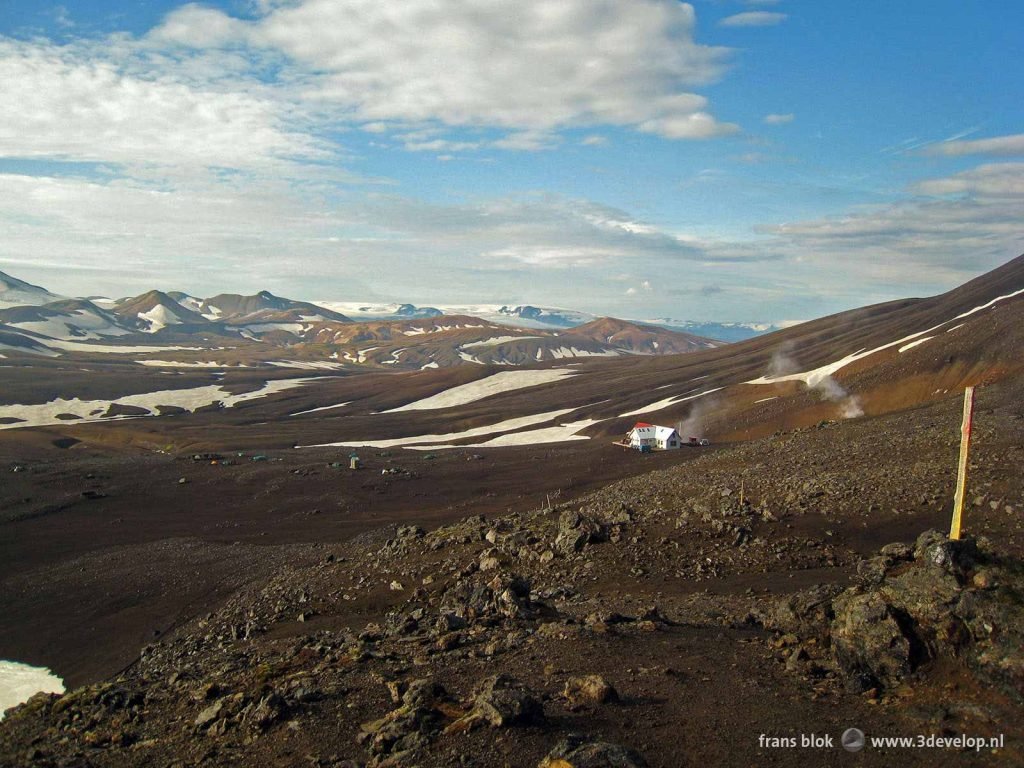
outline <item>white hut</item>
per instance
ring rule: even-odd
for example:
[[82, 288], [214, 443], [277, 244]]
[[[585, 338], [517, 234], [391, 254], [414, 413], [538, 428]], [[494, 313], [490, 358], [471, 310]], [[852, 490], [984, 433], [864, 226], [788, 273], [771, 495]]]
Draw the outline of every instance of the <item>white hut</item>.
[[627, 435], [629, 447], [643, 451], [650, 451], [673, 450], [681, 448], [682, 441], [677, 431], [673, 427], [660, 426], [638, 421]]

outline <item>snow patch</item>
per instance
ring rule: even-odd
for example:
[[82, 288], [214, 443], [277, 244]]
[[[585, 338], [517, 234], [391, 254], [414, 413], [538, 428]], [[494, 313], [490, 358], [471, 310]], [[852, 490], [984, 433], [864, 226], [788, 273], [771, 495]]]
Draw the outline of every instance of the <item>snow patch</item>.
[[787, 381], [802, 381], [810, 388], [815, 388], [843, 367], [881, 351], [894, 347], [900, 347], [900, 352], [915, 346], [907, 342], [923, 343], [926, 339], [920, 338], [933, 333], [947, 324], [965, 318], [990, 307], [1001, 301], [1024, 294], [1024, 288], [1014, 292], [997, 297], [981, 305], [927, 329], [871, 349], [862, 349], [833, 362], [812, 370], [779, 376], [762, 376], [757, 379], [744, 382], [753, 385], [777, 383]]
[[926, 336], [899, 347], [898, 352], [902, 353], [917, 346], [935, 337], [930, 336]]
[[46, 346], [67, 351], [78, 352], [88, 352], [106, 354], [138, 354], [174, 351], [201, 351], [203, 347], [167, 346], [112, 345], [96, 344], [63, 340], [47, 340], [41, 340]]
[[[381, 348], [376, 346], [357, 351], [358, 358], [355, 362], [361, 363], [365, 363], [367, 359], [366, 355], [370, 352]], [[345, 355], [348, 356], [348, 353]]]
[[544, 413], [510, 419], [490, 425], [474, 428], [460, 432], [441, 434], [430, 434], [382, 440], [353, 440], [299, 447], [361, 447], [386, 448], [425, 443], [435, 444], [504, 432], [538, 424], [558, 418], [577, 409], [568, 408]]
[[984, 304], [974, 308], [955, 317], [951, 320], [946, 322], [951, 322], [965, 318], [990, 307], [1001, 301], [1024, 294], [1024, 288], [1017, 291], [997, 297]]
[[[555, 426], [501, 435], [490, 440], [464, 447], [500, 447], [523, 446], [591, 439], [587, 436], [577, 434], [582, 430], [600, 422], [604, 419], [585, 419], [583, 420]], [[458, 446], [436, 446], [440, 447], [460, 447]], [[424, 450], [423, 447], [416, 450]]]
[[625, 413], [619, 414], [619, 418], [636, 415], [655, 412], [669, 407], [673, 405], [698, 398], [721, 390], [723, 388], [720, 387], [699, 393], [682, 397], [673, 396], [650, 404], [646, 406]]
[[246, 325], [245, 329], [253, 333], [263, 333], [275, 331], [283, 331], [297, 335], [303, 332], [307, 327], [301, 323], [258, 323]]
[[64, 314], [59, 314], [44, 320], [7, 323], [11, 326], [32, 333], [64, 340], [79, 339], [98, 339], [104, 336], [119, 336], [129, 334], [128, 330], [115, 326], [105, 318], [92, 312], [78, 310]]
[[[100, 417], [113, 405], [131, 406], [148, 410], [147, 416], [157, 415], [159, 406], [176, 407], [190, 412], [220, 402], [226, 409], [250, 400], [261, 398], [315, 381], [316, 377], [275, 380], [267, 382], [259, 389], [234, 395], [221, 385], [209, 385], [186, 389], [168, 390], [125, 396], [109, 400], [89, 400], [56, 398], [46, 403], [33, 405], [14, 405], [0, 406], [0, 418], [18, 418], [21, 422], [10, 424], [0, 424], [0, 429], [8, 429], [59, 424], [65, 426], [82, 423], [139, 418], [135, 416], [117, 416], [106, 418]], [[63, 414], [71, 414], [80, 417], [72, 422], [56, 418]]]
[[468, 343], [460, 345], [464, 349], [473, 349], [487, 347], [514, 341], [529, 339], [539, 339], [544, 337], [536, 336], [519, 336], [505, 335]]
[[290, 368], [306, 370], [333, 370], [344, 369], [346, 366], [342, 363], [327, 361], [300, 361], [287, 360], [283, 361], [267, 361], [267, 365], [284, 368]]
[[296, 416], [340, 408], [349, 405], [351, 401], [331, 405], [319, 407], [307, 410], [305, 410], [289, 414], [289, 416]]
[[581, 350], [574, 347], [560, 347], [550, 349], [549, 352], [552, 357], [556, 359], [572, 358], [577, 357], [612, 357], [619, 356], [620, 352], [616, 350], [593, 351]]
[[32, 666], [18, 662], [2, 660], [0, 664], [0, 720], [4, 717], [5, 710], [25, 702], [34, 695], [40, 692], [62, 694], [65, 690], [63, 681], [46, 668]]
[[151, 309], [145, 312], [138, 313], [138, 318], [146, 322], [149, 326], [143, 331], [149, 333], [154, 333], [168, 326], [182, 323], [182, 319], [167, 307], [162, 304], [157, 304]]
[[243, 368], [249, 366], [241, 365], [234, 365], [210, 361], [200, 361], [192, 362], [146, 359], [144, 360], [133, 360], [137, 364], [150, 367], [170, 367], [193, 368], [216, 368], [220, 369], [228, 367], [238, 367]]
[[432, 396], [383, 412], [389, 413], [418, 410], [427, 410], [453, 407], [470, 403], [494, 395], [519, 389], [537, 386], [560, 380], [568, 376], [574, 376], [575, 372], [562, 369], [545, 369], [543, 370], [519, 370], [499, 373], [440, 392]]

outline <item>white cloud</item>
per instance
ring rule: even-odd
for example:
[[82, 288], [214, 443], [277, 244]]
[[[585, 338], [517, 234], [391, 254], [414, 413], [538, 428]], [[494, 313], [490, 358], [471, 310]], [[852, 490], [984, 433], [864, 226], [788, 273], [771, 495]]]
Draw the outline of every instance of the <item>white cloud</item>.
[[759, 11], [749, 11], [733, 15], [720, 20], [719, 25], [725, 27], [757, 27], [774, 26], [779, 24], [787, 18], [787, 14], [775, 12]]
[[[301, 298], [365, 299], [377, 295], [389, 300], [565, 303], [604, 313], [627, 312], [638, 295], [667, 296], [663, 310], [650, 301], [651, 316], [699, 312], [699, 316], [739, 319], [804, 317], [906, 294], [910, 285], [923, 292], [949, 287], [1022, 250], [1018, 219], [1024, 197], [1023, 164], [1004, 164], [924, 182], [919, 190], [959, 197], [920, 198], [848, 212], [845, 216], [766, 227], [758, 239], [711, 241], [670, 232], [620, 209], [585, 200], [538, 194], [454, 204], [431, 203], [359, 188], [335, 198], [303, 196], [288, 182], [265, 176], [226, 187], [226, 181], [186, 178], [157, 184], [122, 180], [95, 181], [0, 174], [0, 218], [5, 246], [0, 268], [66, 293], [131, 293], [154, 287], [210, 292], [269, 288]], [[721, 291], [692, 293], [693, 286], [719, 286]], [[691, 292], [681, 299], [671, 291], [685, 287]]]
[[640, 131], [657, 135], [671, 139], [705, 139], [738, 133], [739, 129], [737, 125], [730, 123], [720, 123], [708, 114], [701, 112], [696, 112], [690, 114], [656, 118], [642, 122], [638, 127]]
[[[540, 135], [566, 127], [597, 125], [638, 126], [668, 138], [705, 138], [735, 131], [734, 126], [720, 126], [690, 89], [716, 81], [726, 69], [729, 50], [696, 43], [693, 6], [673, 0], [635, 0], [628, 4], [607, 0], [563, 0], [557, 4], [535, 0], [461, 0], [445, 3], [428, 0], [406, 0], [398, 5], [359, 0], [304, 0], [274, 9], [252, 22], [235, 19], [217, 10], [191, 5], [172, 13], [151, 38], [195, 46], [248, 45], [279, 50], [308, 75], [303, 82], [303, 97], [336, 107], [350, 119], [372, 123], [437, 124], [453, 127], [496, 127], [516, 130], [506, 144], [524, 135]], [[537, 141], [525, 142], [526, 149], [539, 149]]]
[[246, 91], [223, 92], [212, 88], [201, 89], [157, 73], [141, 78], [108, 59], [92, 56], [93, 50], [39, 43], [23, 43], [0, 39], [0, 96], [5, 106], [0, 128], [0, 156], [55, 159], [140, 165], [207, 166], [250, 168], [301, 156], [310, 157], [323, 154], [323, 150], [311, 136], [290, 128], [278, 104]]
[[783, 114], [771, 113], [773, 114], [767, 114], [763, 119], [763, 123], [771, 125], [775, 125], [791, 123], [795, 119], [795, 115], [791, 113]]
[[931, 154], [950, 156], [956, 156], [976, 154], [986, 154], [1008, 156], [1024, 156], [1024, 134], [1017, 134], [976, 140], [951, 140], [931, 145], [927, 150]]
[[584, 146], [605, 146], [609, 143], [607, 137], [592, 134], [581, 139], [580, 144]]
[[[511, 286], [527, 286], [530, 301], [580, 300], [594, 310], [613, 311], [625, 288], [654, 302], [672, 284], [724, 286], [722, 293], [702, 295], [702, 314], [741, 300], [766, 315], [804, 314], [802, 301], [862, 303], [866, 284], [883, 293], [928, 277], [949, 286], [1021, 245], [1022, 164], [991, 165], [920, 183], [911, 191], [921, 196], [836, 217], [764, 228], [756, 239], [709, 242], [591, 201], [529, 194], [445, 205], [315, 183], [337, 172], [340, 146], [321, 137], [356, 127], [385, 146], [432, 153], [441, 162], [482, 149], [541, 151], [565, 141], [565, 129], [582, 129], [582, 146], [601, 146], [603, 126], [627, 128], [671, 139], [703, 139], [735, 133], [740, 129], [713, 116], [708, 100], [692, 91], [723, 76], [730, 52], [696, 43], [694, 9], [673, 0], [529, 0], [414, 0], [392, 5], [362, 0], [255, 0], [257, 15], [251, 21], [195, 4], [179, 8], [144, 40], [122, 35], [61, 45], [0, 38], [0, 156], [102, 163], [105, 169], [93, 179], [0, 175], [0, 225], [6, 265], [52, 266], [51, 276], [98, 274], [97, 281], [81, 292], [181, 287], [251, 290], [266, 287], [319, 296], [452, 299], [453, 284], [473, 301], [504, 300]], [[971, 141], [954, 137], [930, 151], [946, 155], [1019, 153], [1019, 135]], [[765, 124], [787, 123], [793, 115], [772, 114]], [[625, 283], [608, 274], [633, 274]]]
[[989, 199], [1010, 198], [1024, 198], [1024, 163], [1008, 163], [985, 164], [949, 177], [924, 181], [915, 185], [915, 190], [922, 194], [942, 196], [942, 195], [963, 194]]
[[192, 48], [214, 47], [243, 40], [248, 36], [249, 27], [243, 21], [229, 16], [218, 10], [195, 4], [187, 4], [169, 13], [164, 19], [161, 25], [152, 31], [150, 35], [151, 39]]
[[403, 146], [406, 150], [420, 152], [437, 152], [444, 151], [448, 152], [469, 151], [477, 149], [483, 145], [479, 142], [450, 141], [445, 139], [430, 139], [428, 140], [411, 140], [405, 141]]

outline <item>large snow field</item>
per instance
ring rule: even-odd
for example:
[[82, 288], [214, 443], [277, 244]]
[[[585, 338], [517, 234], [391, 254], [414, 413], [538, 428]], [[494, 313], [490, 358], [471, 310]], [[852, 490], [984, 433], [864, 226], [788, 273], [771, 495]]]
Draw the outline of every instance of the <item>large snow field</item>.
[[[46, 403], [33, 405], [0, 405], [0, 419], [9, 418], [20, 419], [16, 423], [0, 424], [0, 430], [38, 426], [62, 425], [130, 418], [137, 418], [129, 416], [101, 417], [113, 405], [131, 406], [146, 409], [149, 415], [156, 415], [159, 406], [176, 407], [191, 412], [220, 401], [227, 409], [240, 403], [264, 397], [293, 388], [318, 379], [314, 378], [286, 379], [267, 382], [257, 390], [233, 395], [223, 385], [209, 385], [184, 389], [159, 391], [125, 396], [109, 400], [89, 400], [56, 398]], [[78, 419], [58, 419], [61, 414], [74, 414]]]
[[546, 369], [542, 370], [522, 370], [502, 372], [440, 392], [434, 395], [384, 412], [386, 413], [447, 408], [463, 405], [497, 394], [553, 382], [575, 374], [575, 372], [562, 369]]
[[426, 443], [435, 444], [469, 438], [501, 433], [553, 420], [578, 409], [569, 408], [510, 419], [489, 425], [469, 429], [464, 431], [441, 434], [427, 434], [380, 440], [352, 440], [305, 446], [299, 446], [304, 448], [315, 447], [360, 447], [387, 448]]
[[459, 446], [447, 444], [420, 446], [410, 446], [415, 450], [429, 450], [455, 448], [481, 448], [523, 446], [591, 439], [587, 436], [577, 434], [582, 430], [600, 422], [605, 419], [585, 419], [579, 421], [531, 430], [500, 435], [484, 442]]

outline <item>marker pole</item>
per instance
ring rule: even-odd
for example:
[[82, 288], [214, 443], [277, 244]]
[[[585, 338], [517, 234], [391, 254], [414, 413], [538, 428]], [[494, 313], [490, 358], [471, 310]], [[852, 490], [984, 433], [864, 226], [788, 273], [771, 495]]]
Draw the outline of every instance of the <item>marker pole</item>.
[[953, 540], [960, 540], [963, 505], [966, 488], [966, 480], [969, 450], [972, 428], [974, 404], [974, 387], [970, 386], [965, 389], [964, 397], [963, 414], [956, 492], [954, 499], [954, 508], [949, 538]]

